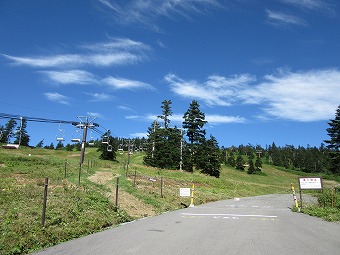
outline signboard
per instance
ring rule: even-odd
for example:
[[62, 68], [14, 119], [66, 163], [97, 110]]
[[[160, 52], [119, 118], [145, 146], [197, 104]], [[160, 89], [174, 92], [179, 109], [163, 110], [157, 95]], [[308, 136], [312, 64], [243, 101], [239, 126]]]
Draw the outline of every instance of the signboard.
[[191, 191], [190, 188], [180, 188], [180, 196], [183, 197], [190, 197], [191, 196], [190, 191]]
[[323, 189], [322, 182], [322, 178], [320, 177], [299, 177], [299, 182], [300, 190], [321, 190]]

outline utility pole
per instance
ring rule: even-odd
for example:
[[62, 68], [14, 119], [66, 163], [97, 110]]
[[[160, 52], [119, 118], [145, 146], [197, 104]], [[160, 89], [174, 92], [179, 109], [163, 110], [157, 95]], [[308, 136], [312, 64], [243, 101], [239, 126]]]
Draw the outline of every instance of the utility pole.
[[98, 117], [95, 117], [91, 120], [89, 120], [89, 117], [80, 116], [76, 117], [79, 119], [79, 123], [72, 123], [77, 127], [83, 129], [83, 134], [81, 144], [81, 150], [80, 161], [80, 165], [82, 165], [84, 161], [85, 153], [85, 149], [87, 134], [88, 128], [93, 128], [96, 126], [98, 127], [99, 125], [92, 122]]
[[182, 171], [183, 159], [183, 130], [181, 127], [181, 135], [180, 150], [180, 171]]

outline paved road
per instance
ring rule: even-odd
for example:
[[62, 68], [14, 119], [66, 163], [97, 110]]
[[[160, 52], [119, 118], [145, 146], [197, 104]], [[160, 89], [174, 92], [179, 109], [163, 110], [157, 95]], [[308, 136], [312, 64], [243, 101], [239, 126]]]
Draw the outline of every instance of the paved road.
[[310, 216], [298, 213], [293, 213], [288, 207], [293, 204], [292, 195], [268, 195], [256, 197], [221, 201], [167, 213], [155, 217], [147, 218], [130, 223], [108, 230], [61, 244], [37, 253], [34, 255], [67, 254], [78, 254], [82, 255], [105, 254], [172, 255], [190, 255], [241, 254], [254, 255], [259, 254], [263, 255], [270, 254], [287, 255], [295, 254], [304, 255], [321, 254], [336, 255], [340, 254], [340, 224], [326, 222]]

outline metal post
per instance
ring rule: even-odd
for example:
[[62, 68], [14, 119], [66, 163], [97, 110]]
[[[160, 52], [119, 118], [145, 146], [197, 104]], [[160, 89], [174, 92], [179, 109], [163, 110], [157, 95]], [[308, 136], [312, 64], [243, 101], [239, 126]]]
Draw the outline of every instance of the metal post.
[[87, 133], [88, 124], [87, 122], [84, 124], [83, 135], [81, 147], [81, 151], [80, 164], [83, 164], [85, 155], [85, 148]]

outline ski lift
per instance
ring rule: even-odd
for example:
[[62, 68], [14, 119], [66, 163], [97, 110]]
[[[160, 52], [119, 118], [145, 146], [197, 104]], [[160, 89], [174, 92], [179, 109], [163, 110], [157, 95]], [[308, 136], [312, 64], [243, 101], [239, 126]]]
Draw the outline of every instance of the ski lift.
[[107, 151], [110, 152], [112, 152], [112, 145], [108, 145], [107, 147]]
[[119, 154], [123, 154], [124, 153], [123, 150], [123, 144], [120, 144], [118, 148]]
[[109, 142], [109, 140], [108, 135], [107, 137], [106, 135], [102, 137], [102, 144], [108, 144]]
[[79, 135], [74, 135], [77, 134], [78, 134], [80, 130], [75, 130], [75, 134], [73, 133], [72, 135], [71, 142], [78, 143], [81, 141], [80, 137], [80, 133]]
[[91, 129], [90, 138], [90, 139], [88, 143], [89, 146], [94, 146], [94, 140], [92, 135], [92, 131]]
[[12, 143], [9, 142], [11, 137], [12, 133], [7, 136], [7, 144], [2, 146], [3, 148], [8, 149], [18, 149], [20, 145], [21, 141], [22, 131], [21, 133], [22, 129], [23, 119], [24, 118], [20, 117], [20, 126], [19, 130], [16, 130], [15, 133], [19, 133], [19, 140], [17, 144], [13, 143]]
[[56, 136], [56, 140], [59, 142], [65, 141], [64, 135], [65, 133], [63, 129], [61, 129], [61, 124], [60, 122]]

